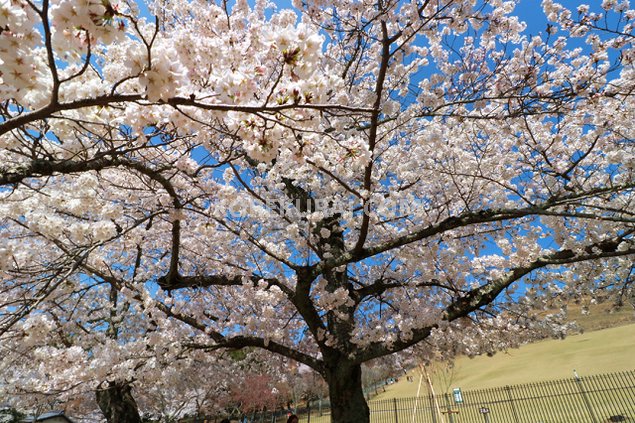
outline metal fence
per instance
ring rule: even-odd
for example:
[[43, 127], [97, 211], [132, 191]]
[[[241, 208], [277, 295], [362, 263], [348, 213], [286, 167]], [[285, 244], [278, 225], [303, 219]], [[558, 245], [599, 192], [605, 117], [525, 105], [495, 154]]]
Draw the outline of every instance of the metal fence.
[[[616, 373], [476, 390], [468, 390], [457, 393], [373, 401], [369, 402], [371, 423], [591, 423], [628, 422], [635, 423], [635, 370]], [[307, 407], [296, 409], [302, 423], [330, 423], [330, 411], [327, 401], [310, 403]], [[248, 421], [262, 423], [286, 423], [286, 412], [279, 411], [248, 416]]]

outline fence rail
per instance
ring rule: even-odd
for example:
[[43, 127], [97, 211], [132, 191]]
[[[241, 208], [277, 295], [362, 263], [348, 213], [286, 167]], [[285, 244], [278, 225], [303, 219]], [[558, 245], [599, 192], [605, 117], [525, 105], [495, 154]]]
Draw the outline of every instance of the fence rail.
[[[635, 423], [635, 370], [631, 371], [485, 389], [462, 391], [459, 399], [453, 394], [369, 401], [371, 423], [611, 423], [616, 422]], [[310, 403], [307, 407], [296, 410], [301, 423], [330, 423], [330, 412], [328, 401]], [[247, 419], [251, 422], [266, 423], [286, 423], [286, 414], [283, 410], [273, 413], [262, 413]]]

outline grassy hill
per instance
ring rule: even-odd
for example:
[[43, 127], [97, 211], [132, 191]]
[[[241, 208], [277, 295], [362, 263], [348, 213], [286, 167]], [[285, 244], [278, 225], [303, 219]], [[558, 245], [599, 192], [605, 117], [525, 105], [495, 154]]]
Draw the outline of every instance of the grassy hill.
[[[611, 304], [607, 303], [598, 304], [575, 304], [568, 305], [568, 315], [570, 320], [575, 322], [585, 331], [592, 331], [621, 326], [635, 322], [635, 310], [630, 306], [624, 306], [616, 310], [612, 308]], [[589, 313], [582, 313], [584, 305], [588, 307]]]
[[[428, 369], [437, 393], [450, 391], [455, 387], [460, 387], [465, 390], [525, 383], [537, 381], [572, 377], [574, 368], [581, 376], [586, 375], [635, 369], [635, 315], [631, 309], [624, 308], [618, 312], [610, 313], [607, 305], [593, 306], [589, 315], [580, 314], [581, 306], [569, 306], [569, 314], [585, 332], [570, 336], [563, 340], [545, 340], [496, 354], [492, 357], [482, 356], [471, 359], [466, 357], [459, 357], [452, 368], [442, 364], [434, 364]], [[400, 398], [416, 396], [420, 374], [418, 370], [412, 370], [413, 381], [409, 382], [405, 378], [400, 378], [399, 382], [386, 387], [386, 392], [372, 399]], [[427, 394], [425, 379], [421, 386], [421, 394]]]

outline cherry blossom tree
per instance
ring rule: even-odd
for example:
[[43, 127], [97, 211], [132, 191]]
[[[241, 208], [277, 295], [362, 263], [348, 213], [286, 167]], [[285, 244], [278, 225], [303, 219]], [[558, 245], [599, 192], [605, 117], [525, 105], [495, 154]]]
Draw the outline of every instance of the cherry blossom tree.
[[[603, 292], [632, 297], [634, 162], [634, 12], [625, 1], [604, 0], [600, 6], [569, 9], [551, 0], [541, 2], [549, 25], [532, 35], [511, 0], [332, 1], [294, 2], [294, 10], [275, 10], [266, 2], [159, 1], [148, 4], [119, 0], [2, 0], [0, 7], [0, 170], [2, 235], [0, 239], [0, 335], [14, 353], [27, 350], [49, 364], [55, 382], [90, 381], [105, 414], [112, 413], [114, 398], [129, 397], [137, 375], [154, 359], [169, 364], [204, 352], [258, 347], [316, 370], [328, 384], [334, 423], [369, 422], [369, 410], [362, 392], [361, 363], [423, 345], [428, 350], [474, 354], [518, 344], [527, 335], [552, 321], [531, 319], [530, 310], [558, 297]], [[68, 363], [96, 358], [99, 364], [69, 369]], [[112, 416], [110, 421], [138, 421]]]
[[[188, 416], [220, 413], [230, 402], [230, 388], [241, 376], [241, 370], [247, 364], [264, 362], [254, 352], [239, 361], [225, 354], [213, 354], [201, 351], [185, 351], [181, 345], [187, 338], [187, 332], [176, 328], [159, 332], [155, 324], [134, 313], [128, 305], [120, 305], [115, 308], [89, 296], [101, 290], [94, 286], [84, 286], [83, 292], [72, 294], [66, 290], [57, 291], [46, 300], [62, 307], [56, 310], [47, 310], [45, 315], [34, 313], [18, 324], [12, 332], [13, 337], [5, 337], [0, 348], [0, 396], [13, 399], [23, 410], [45, 411], [52, 408], [66, 410], [71, 416], [84, 418], [90, 421], [100, 421], [95, 410], [100, 409], [109, 422], [140, 421], [142, 417], [151, 417], [169, 421]], [[68, 299], [74, 295], [82, 295], [82, 303]], [[81, 310], [82, 304], [91, 305], [91, 310]], [[65, 310], [74, 310], [71, 316], [65, 314]], [[183, 336], [176, 338], [172, 336], [176, 332]], [[171, 332], [169, 337], [162, 336]]]
[[234, 383], [231, 388], [233, 401], [243, 414], [251, 414], [257, 412], [262, 412], [280, 409], [286, 401], [288, 394], [280, 392], [278, 384], [272, 377], [266, 374], [261, 374], [247, 373], [238, 383]]

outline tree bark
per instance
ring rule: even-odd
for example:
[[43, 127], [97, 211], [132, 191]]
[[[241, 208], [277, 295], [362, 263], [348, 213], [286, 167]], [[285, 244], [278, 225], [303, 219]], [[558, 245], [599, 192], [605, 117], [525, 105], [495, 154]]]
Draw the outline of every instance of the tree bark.
[[106, 418], [108, 423], [141, 423], [141, 418], [139, 414], [138, 407], [132, 395], [130, 383], [118, 381], [116, 382], [108, 382], [107, 386], [96, 389], [96, 400], [100, 409]]
[[329, 395], [331, 406], [331, 423], [370, 423], [370, 413], [368, 405], [364, 396], [362, 384], [362, 372], [361, 365], [348, 362], [345, 360], [338, 360], [328, 364], [326, 372], [326, 378], [329, 388]]

